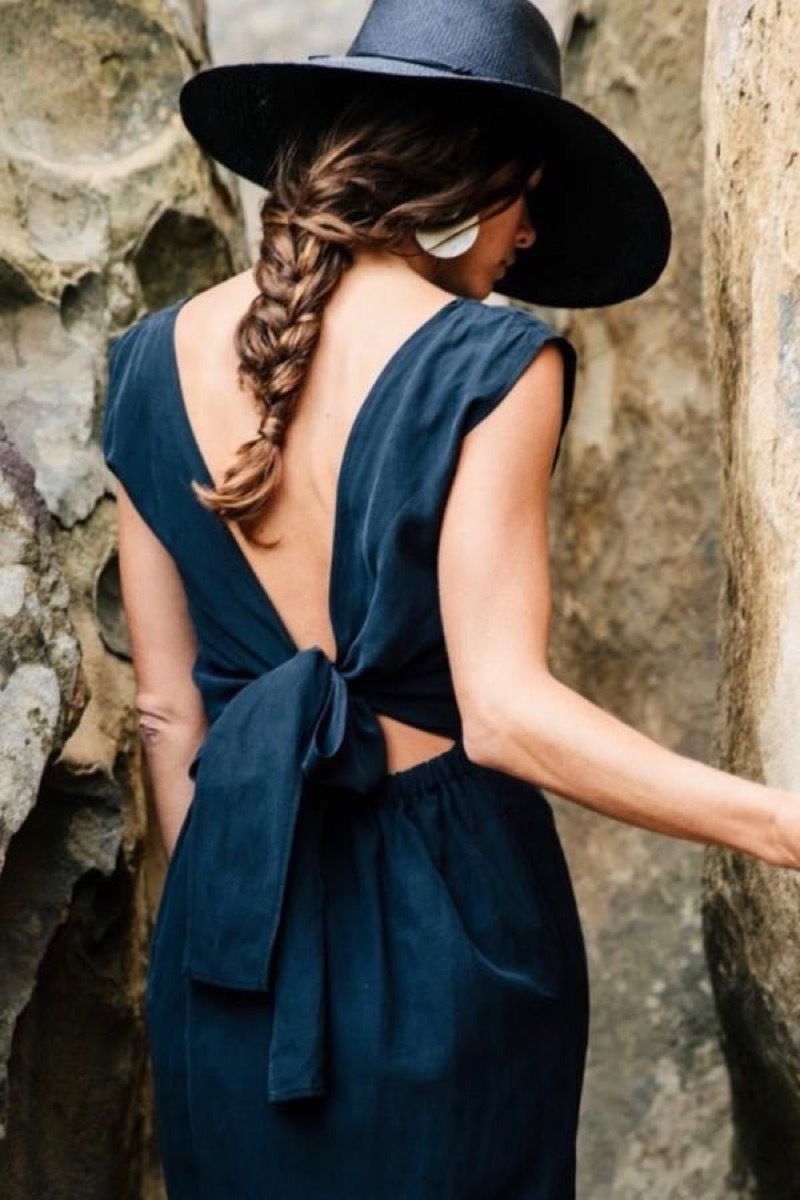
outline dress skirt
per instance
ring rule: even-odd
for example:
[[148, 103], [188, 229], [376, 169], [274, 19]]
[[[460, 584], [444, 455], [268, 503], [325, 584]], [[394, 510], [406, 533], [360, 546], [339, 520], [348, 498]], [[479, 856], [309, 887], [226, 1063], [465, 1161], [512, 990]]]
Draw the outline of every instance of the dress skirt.
[[153, 935], [146, 991], [146, 1018], [153, 1073], [157, 1139], [169, 1200], [575, 1200], [576, 1137], [588, 1035], [589, 999], [585, 946], [574, 894], [550, 804], [539, 787], [469, 760], [460, 740], [444, 753], [386, 777], [371, 796], [326, 792], [323, 842], [326, 1094], [272, 1104], [265, 1093], [273, 995], [227, 989], [189, 978], [181, 966], [186, 923], [183, 848], [191, 807], [170, 860]]

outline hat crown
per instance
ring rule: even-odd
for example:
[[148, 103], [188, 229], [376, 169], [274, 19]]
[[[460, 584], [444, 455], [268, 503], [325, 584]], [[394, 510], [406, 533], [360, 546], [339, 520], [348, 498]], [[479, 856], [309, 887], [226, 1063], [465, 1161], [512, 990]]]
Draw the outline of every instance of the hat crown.
[[456, 74], [496, 79], [505, 83], [539, 88], [561, 96], [560, 48], [550, 24], [530, 0], [374, 0], [346, 55], [386, 57], [445, 68]]

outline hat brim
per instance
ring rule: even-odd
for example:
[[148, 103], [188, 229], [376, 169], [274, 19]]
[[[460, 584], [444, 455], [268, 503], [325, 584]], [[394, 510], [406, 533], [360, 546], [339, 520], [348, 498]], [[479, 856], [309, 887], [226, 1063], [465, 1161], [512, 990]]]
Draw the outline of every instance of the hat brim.
[[545, 90], [473, 76], [465, 76], [419, 64], [360, 55], [278, 62], [233, 64], [202, 69], [183, 84], [179, 99], [181, 117], [190, 134], [206, 153], [239, 176], [267, 189], [275, 150], [289, 131], [317, 126], [360, 87], [413, 87], [415, 97], [427, 90], [432, 104], [443, 89], [485, 90], [488, 108], [494, 98], [509, 104], [522, 131], [527, 125], [544, 158], [543, 178], [533, 194], [531, 217], [537, 234], [534, 246], [517, 254], [516, 262], [494, 287], [497, 293], [523, 302], [551, 307], [580, 308], [610, 305], [641, 295], [658, 280], [670, 256], [671, 224], [666, 202], [652, 177], [636, 155], [603, 122], [573, 102]]

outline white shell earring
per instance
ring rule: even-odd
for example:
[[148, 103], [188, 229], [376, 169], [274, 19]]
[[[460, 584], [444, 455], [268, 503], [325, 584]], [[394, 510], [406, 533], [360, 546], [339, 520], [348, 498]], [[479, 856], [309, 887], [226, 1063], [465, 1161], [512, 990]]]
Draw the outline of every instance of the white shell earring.
[[453, 225], [432, 230], [419, 230], [415, 232], [415, 239], [422, 249], [434, 257], [444, 259], [455, 258], [469, 250], [477, 240], [481, 218], [473, 216], [464, 221]]

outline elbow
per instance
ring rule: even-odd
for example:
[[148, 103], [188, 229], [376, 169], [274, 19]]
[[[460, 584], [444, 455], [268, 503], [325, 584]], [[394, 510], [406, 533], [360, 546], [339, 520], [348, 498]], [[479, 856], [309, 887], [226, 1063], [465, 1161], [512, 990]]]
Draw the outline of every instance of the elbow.
[[487, 699], [462, 714], [462, 744], [467, 758], [476, 765], [519, 777], [545, 788], [557, 788], [563, 774], [556, 764], [561, 755], [549, 742], [546, 714], [552, 694], [548, 689], [556, 681], [546, 671], [527, 678], [523, 684], [508, 684], [500, 695]]
[[168, 738], [185, 735], [194, 736], [204, 725], [204, 720], [195, 703], [185, 708], [176, 705], [173, 701], [152, 693], [136, 692], [135, 705], [139, 735], [145, 745], [152, 745]]
[[509, 760], [509, 747], [516, 739], [513, 733], [515, 722], [510, 707], [510, 697], [506, 696], [492, 704], [486, 702], [485, 696], [480, 706], [472, 706], [462, 713], [462, 743], [464, 751], [469, 760], [479, 766], [500, 770], [505, 770]]
[[157, 697], [137, 695], [135, 703], [138, 735], [143, 745], [147, 748], [152, 748], [160, 744], [168, 733], [175, 726], [175, 716], [170, 710], [169, 706], [159, 702]]
[[500, 726], [494, 723], [487, 713], [472, 713], [462, 718], [462, 745], [467, 758], [476, 765], [484, 767], [494, 767], [500, 755], [498, 734]]
[[487, 720], [472, 720], [469, 724], [463, 726], [462, 743], [466, 757], [474, 764], [478, 766], [508, 773], [513, 773], [512, 765], [516, 759], [511, 749], [515, 741], [508, 724], [499, 721], [496, 725]]
[[462, 742], [465, 755], [478, 766], [518, 774], [521, 753], [528, 758], [536, 758], [537, 737], [534, 714], [542, 711], [545, 700], [546, 679], [528, 680], [524, 687], [509, 683], [498, 695], [482, 688], [480, 700], [462, 705]]

